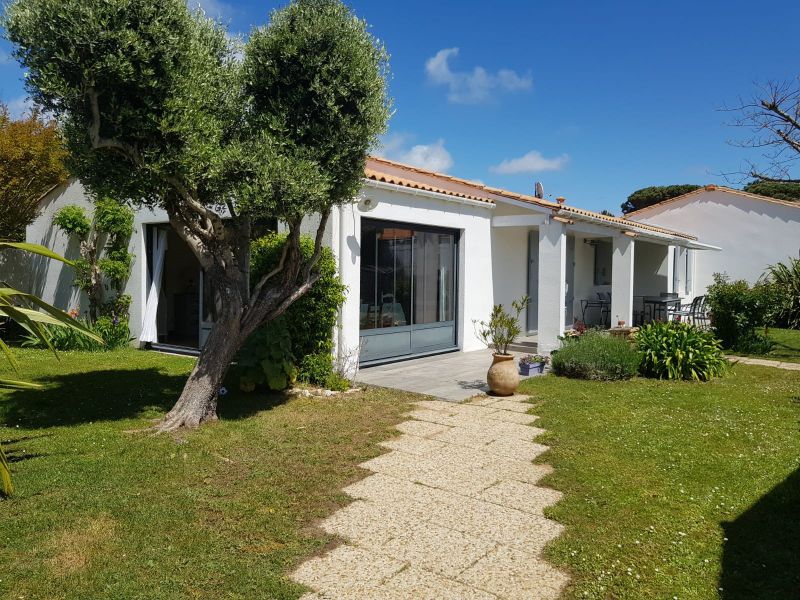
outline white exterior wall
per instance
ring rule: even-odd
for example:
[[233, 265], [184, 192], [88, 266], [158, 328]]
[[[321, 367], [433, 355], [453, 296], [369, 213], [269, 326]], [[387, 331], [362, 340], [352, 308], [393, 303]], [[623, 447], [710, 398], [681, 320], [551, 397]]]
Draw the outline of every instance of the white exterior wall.
[[672, 247], [641, 241], [636, 243], [634, 263], [634, 296], [658, 296], [661, 292], [672, 292], [671, 262], [670, 257]]
[[[60, 262], [20, 252], [7, 252], [6, 262], [0, 265], [0, 279], [8, 279], [23, 290], [34, 293], [55, 306], [66, 311], [77, 308], [84, 314], [88, 309], [88, 301], [73, 285], [75, 274], [73, 268]], [[26, 229], [26, 241], [43, 245], [69, 259], [79, 259], [79, 244], [76, 239], [66, 235], [51, 224], [57, 210], [68, 205], [82, 206], [91, 219], [94, 208], [83, 186], [76, 180], [53, 191], [42, 200], [40, 216]], [[144, 306], [144, 293], [147, 283], [147, 269], [145, 246], [145, 224], [156, 223], [168, 224], [168, 217], [163, 210], [140, 209], [135, 211], [134, 230], [129, 243], [129, 250], [134, 256], [131, 275], [123, 292], [132, 296], [130, 312], [130, 327], [132, 336], [138, 338], [141, 331]]]
[[[524, 227], [505, 227], [492, 229], [491, 254], [491, 265], [493, 281], [493, 295], [495, 304], [502, 304], [508, 311], [512, 311], [511, 303], [528, 294], [528, 241], [529, 229]], [[527, 330], [527, 314], [525, 310], [518, 319], [523, 332]]]
[[566, 280], [567, 235], [565, 225], [559, 222], [552, 221], [539, 227], [539, 287], [538, 310], [538, 352], [547, 353], [560, 347], [559, 337], [564, 335]]
[[465, 203], [436, 198], [411, 191], [382, 189], [366, 185], [362, 194], [378, 201], [378, 206], [368, 213], [361, 213], [355, 204], [344, 205], [333, 219], [332, 245], [337, 255], [343, 282], [347, 286], [346, 299], [340, 314], [340, 328], [337, 346], [348, 353], [359, 346], [360, 322], [360, 250], [361, 218], [369, 218], [456, 229], [461, 232], [459, 243], [458, 304], [457, 317], [458, 341], [463, 352], [486, 348], [474, 333], [473, 320], [487, 320], [493, 307], [493, 285], [491, 223], [492, 207], [471, 202]]
[[[694, 256], [693, 289], [691, 295], [701, 295], [712, 282], [714, 273], [723, 272], [735, 279], [743, 279], [755, 284], [768, 265], [787, 260], [788, 257], [798, 257], [800, 252], [800, 204], [796, 207], [764, 201], [721, 190], [699, 192], [683, 199], [654, 206], [630, 218], [635, 220], [695, 235], [704, 243], [720, 247], [723, 251], [690, 251]], [[678, 264], [679, 278], [685, 278]]]
[[611, 327], [616, 326], [619, 321], [624, 321], [629, 326], [633, 324], [633, 302], [636, 244], [632, 238], [621, 234], [613, 237], [612, 270], [611, 322]]

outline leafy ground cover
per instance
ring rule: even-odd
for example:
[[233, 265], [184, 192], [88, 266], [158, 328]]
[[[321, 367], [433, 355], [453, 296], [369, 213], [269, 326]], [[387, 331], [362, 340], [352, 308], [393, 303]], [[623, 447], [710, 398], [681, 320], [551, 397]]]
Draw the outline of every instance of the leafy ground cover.
[[355, 465], [381, 452], [376, 443], [391, 436], [393, 424], [400, 421], [410, 394], [372, 390], [339, 398], [286, 398], [280, 395], [230, 393], [220, 404], [221, 420], [193, 432], [156, 436], [141, 432], [175, 402], [192, 364], [190, 359], [131, 350], [95, 354], [62, 352], [60, 363], [42, 351], [18, 350], [24, 377], [44, 384], [44, 390], [0, 390], [0, 438], [11, 459], [18, 496], [0, 503], [0, 598], [102, 598], [153, 599], [204, 598], [298, 598], [304, 590], [284, 578], [293, 565], [331, 543], [331, 538], [312, 525], [348, 501], [339, 488], [364, 475]]
[[800, 387], [800, 373], [772, 368], [739, 365], [726, 377], [709, 383], [669, 382], [638, 378], [621, 382], [580, 381], [553, 376], [533, 378], [523, 383], [522, 391], [533, 395], [540, 425], [549, 431], [541, 440], [552, 447], [541, 459], [556, 468], [545, 483], [565, 492], [565, 498], [547, 513], [566, 525], [566, 533], [547, 549], [552, 562], [570, 569], [574, 579], [567, 596], [577, 598], [732, 598], [796, 598], [800, 592]]

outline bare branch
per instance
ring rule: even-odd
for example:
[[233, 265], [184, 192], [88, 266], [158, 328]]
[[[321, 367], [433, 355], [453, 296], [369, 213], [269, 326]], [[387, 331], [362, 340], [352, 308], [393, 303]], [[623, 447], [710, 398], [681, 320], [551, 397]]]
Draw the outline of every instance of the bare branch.
[[736, 108], [722, 108], [726, 112], [736, 112], [741, 115], [729, 125], [750, 129], [754, 133], [751, 137], [743, 140], [730, 142], [734, 146], [746, 148], [767, 149], [762, 156], [769, 164], [767, 171], [751, 164], [749, 169], [740, 174], [763, 181], [780, 182], [797, 182], [797, 179], [791, 177], [790, 172], [800, 159], [800, 78], [792, 82], [780, 83], [773, 82], [762, 88], [761, 96], [749, 101], [740, 101]]
[[250, 304], [252, 305], [256, 303], [260, 295], [263, 288], [270, 279], [281, 273], [284, 267], [288, 253], [288, 245], [284, 245], [279, 263], [275, 268], [263, 276], [261, 278], [253, 290], [250, 297]]

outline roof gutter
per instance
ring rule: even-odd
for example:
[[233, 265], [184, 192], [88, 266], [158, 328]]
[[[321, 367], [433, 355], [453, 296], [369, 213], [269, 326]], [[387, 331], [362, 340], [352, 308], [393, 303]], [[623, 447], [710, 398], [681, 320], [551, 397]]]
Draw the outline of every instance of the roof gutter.
[[394, 192], [407, 193], [417, 196], [421, 196], [452, 203], [478, 207], [491, 210], [495, 208], [495, 204], [491, 201], [474, 200], [469, 198], [464, 198], [440, 193], [391, 183], [381, 182], [365, 178], [364, 181], [365, 186]]

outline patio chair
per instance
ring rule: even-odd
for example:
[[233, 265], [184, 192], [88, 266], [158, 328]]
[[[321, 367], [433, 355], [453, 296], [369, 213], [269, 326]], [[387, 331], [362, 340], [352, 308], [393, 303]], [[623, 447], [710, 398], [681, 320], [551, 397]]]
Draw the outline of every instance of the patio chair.
[[586, 323], [586, 313], [589, 308], [598, 308], [600, 312], [602, 326], [606, 326], [606, 319], [610, 322], [611, 302], [611, 292], [597, 292], [597, 299], [581, 299], [582, 319], [583, 323]]
[[681, 319], [694, 325], [703, 327], [707, 326], [708, 319], [706, 309], [706, 296], [698, 296], [693, 299], [691, 303], [683, 305], [670, 314], [681, 317]]

